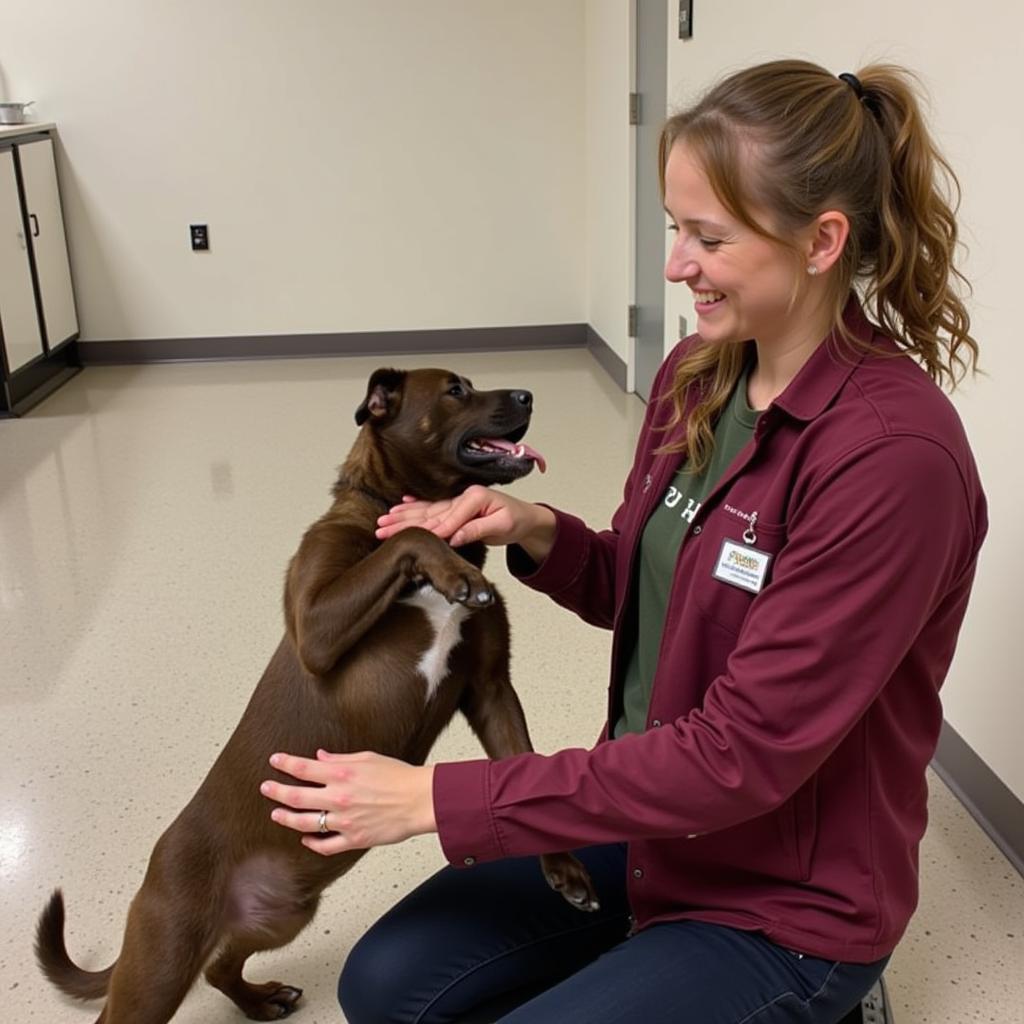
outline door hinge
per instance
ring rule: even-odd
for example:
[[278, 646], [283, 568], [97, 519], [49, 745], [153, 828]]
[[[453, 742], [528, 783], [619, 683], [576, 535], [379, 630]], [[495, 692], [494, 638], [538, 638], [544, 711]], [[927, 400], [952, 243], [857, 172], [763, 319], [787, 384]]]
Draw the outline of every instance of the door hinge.
[[627, 336], [631, 338], [637, 337], [637, 329], [638, 307], [634, 304], [627, 307]]
[[631, 92], [629, 98], [629, 125], [640, 125], [640, 116], [641, 98], [639, 93]]
[[692, 38], [693, 32], [693, 0], [680, 0], [678, 20], [678, 32], [679, 38], [684, 40]]

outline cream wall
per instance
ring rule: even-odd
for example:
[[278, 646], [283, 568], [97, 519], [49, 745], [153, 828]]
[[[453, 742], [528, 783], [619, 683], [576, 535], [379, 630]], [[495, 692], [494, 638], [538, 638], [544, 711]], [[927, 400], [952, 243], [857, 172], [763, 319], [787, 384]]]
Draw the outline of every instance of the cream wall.
[[[103, 0], [91, 5], [62, 0], [5, 0], [0, 7], [0, 66], [9, 98], [37, 100], [36, 116], [57, 122], [63, 149], [60, 168], [84, 340], [125, 339], [570, 323], [586, 320], [584, 148], [585, 116], [584, 0], [431, 0], [307, 0], [292, 4], [259, 0]], [[201, 255], [189, 251], [187, 225], [208, 222], [212, 251]]]
[[627, 309], [633, 298], [634, 234], [634, 131], [628, 123], [628, 100], [634, 82], [632, 4], [623, 0], [586, 0], [586, 221], [587, 321], [629, 369], [628, 387], [632, 389], [632, 346], [627, 334]]
[[[959, 176], [963, 191], [961, 230], [970, 251], [963, 267], [976, 288], [970, 307], [986, 375], [970, 383], [955, 399], [971, 438], [989, 499], [991, 526], [958, 652], [944, 692], [947, 720], [1017, 795], [1024, 800], [1024, 766], [1020, 733], [1024, 715], [1024, 672], [1015, 637], [1020, 636], [1024, 553], [1019, 537], [1024, 501], [1024, 461], [1011, 417], [1024, 367], [1016, 307], [1021, 261], [1019, 242], [1024, 235], [1024, 213], [1017, 201], [1019, 169], [1024, 163], [1024, 122], [1020, 114], [1020, 41], [1024, 36], [1024, 9], [1003, 5], [997, 17], [964, 17], [962, 7], [951, 0], [910, 0], [902, 4], [865, 0], [854, 9], [806, 0], [788, 0], [770, 5], [749, 0], [699, 4], [692, 41], [669, 37], [669, 106], [683, 104], [722, 73], [759, 61], [788, 55], [812, 59], [836, 72], [853, 71], [874, 58], [901, 62], [919, 71], [931, 98], [934, 131]], [[693, 310], [682, 287], [666, 288], [666, 322], [673, 325], [681, 312], [694, 324]], [[672, 22], [676, 4], [670, 0], [668, 15]], [[676, 340], [668, 330], [666, 347]]]

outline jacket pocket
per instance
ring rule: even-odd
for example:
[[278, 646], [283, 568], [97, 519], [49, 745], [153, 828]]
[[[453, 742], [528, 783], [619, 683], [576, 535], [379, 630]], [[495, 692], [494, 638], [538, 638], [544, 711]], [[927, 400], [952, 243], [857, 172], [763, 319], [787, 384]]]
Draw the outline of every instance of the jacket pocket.
[[[774, 558], [781, 549], [785, 540], [785, 526], [758, 522], [755, 527], [756, 538], [752, 544], [743, 539], [748, 526], [746, 521], [717, 508], [703, 523], [699, 539], [700, 551], [695, 562], [695, 578], [693, 583], [695, 599], [704, 616], [735, 635], [739, 634], [751, 605], [757, 596], [754, 591], [721, 578], [720, 564], [728, 541], [740, 549], [750, 548], [758, 553], [758, 565], [763, 564], [767, 555], [767, 564], [760, 578], [759, 593], [771, 583]], [[692, 538], [685, 543], [694, 543]]]
[[808, 881], [811, 876], [818, 829], [818, 778], [816, 774], [804, 784], [782, 808], [780, 820], [785, 845], [789, 849], [793, 860], [796, 877], [802, 881]]

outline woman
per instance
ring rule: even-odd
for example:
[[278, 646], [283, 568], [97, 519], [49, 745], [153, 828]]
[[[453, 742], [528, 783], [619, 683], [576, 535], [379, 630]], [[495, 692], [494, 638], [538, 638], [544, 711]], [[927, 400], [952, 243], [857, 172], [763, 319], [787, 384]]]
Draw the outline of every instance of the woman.
[[[876, 982], [916, 906], [918, 845], [926, 824], [926, 772], [943, 719], [938, 694], [953, 654], [986, 525], [984, 498], [961, 423], [937, 384], [955, 382], [978, 358], [966, 311], [953, 290], [956, 224], [940, 178], [951, 173], [929, 139], [907, 72], [885, 65], [838, 77], [810, 63], [781, 60], [736, 73], [665, 125], [661, 146], [662, 188], [674, 240], [665, 275], [694, 291], [699, 330], [676, 347], [659, 371], [623, 499], [608, 530], [595, 532], [571, 515], [478, 487], [437, 506], [411, 500], [381, 518], [379, 537], [422, 524], [457, 546], [477, 539], [506, 546], [512, 573], [590, 622], [614, 629], [608, 726], [596, 747], [487, 762], [411, 766], [372, 754], [275, 757], [274, 764], [314, 787], [268, 786], [275, 818], [325, 855], [436, 831], [451, 865], [402, 901], [357, 943], [341, 976], [340, 999], [350, 1024], [390, 1021], [612, 1022], [805, 1022], [836, 1024]], [[580, 914], [546, 890], [530, 854], [577, 848], [602, 898], [598, 913]], [[323, 806], [337, 835], [316, 836]]]

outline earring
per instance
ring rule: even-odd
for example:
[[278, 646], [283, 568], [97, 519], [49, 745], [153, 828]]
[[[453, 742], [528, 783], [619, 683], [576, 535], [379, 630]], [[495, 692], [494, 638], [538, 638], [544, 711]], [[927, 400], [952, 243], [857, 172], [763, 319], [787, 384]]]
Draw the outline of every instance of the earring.
[[819, 274], [819, 268], [815, 265], [808, 265], [807, 269], [807, 273], [812, 276]]

